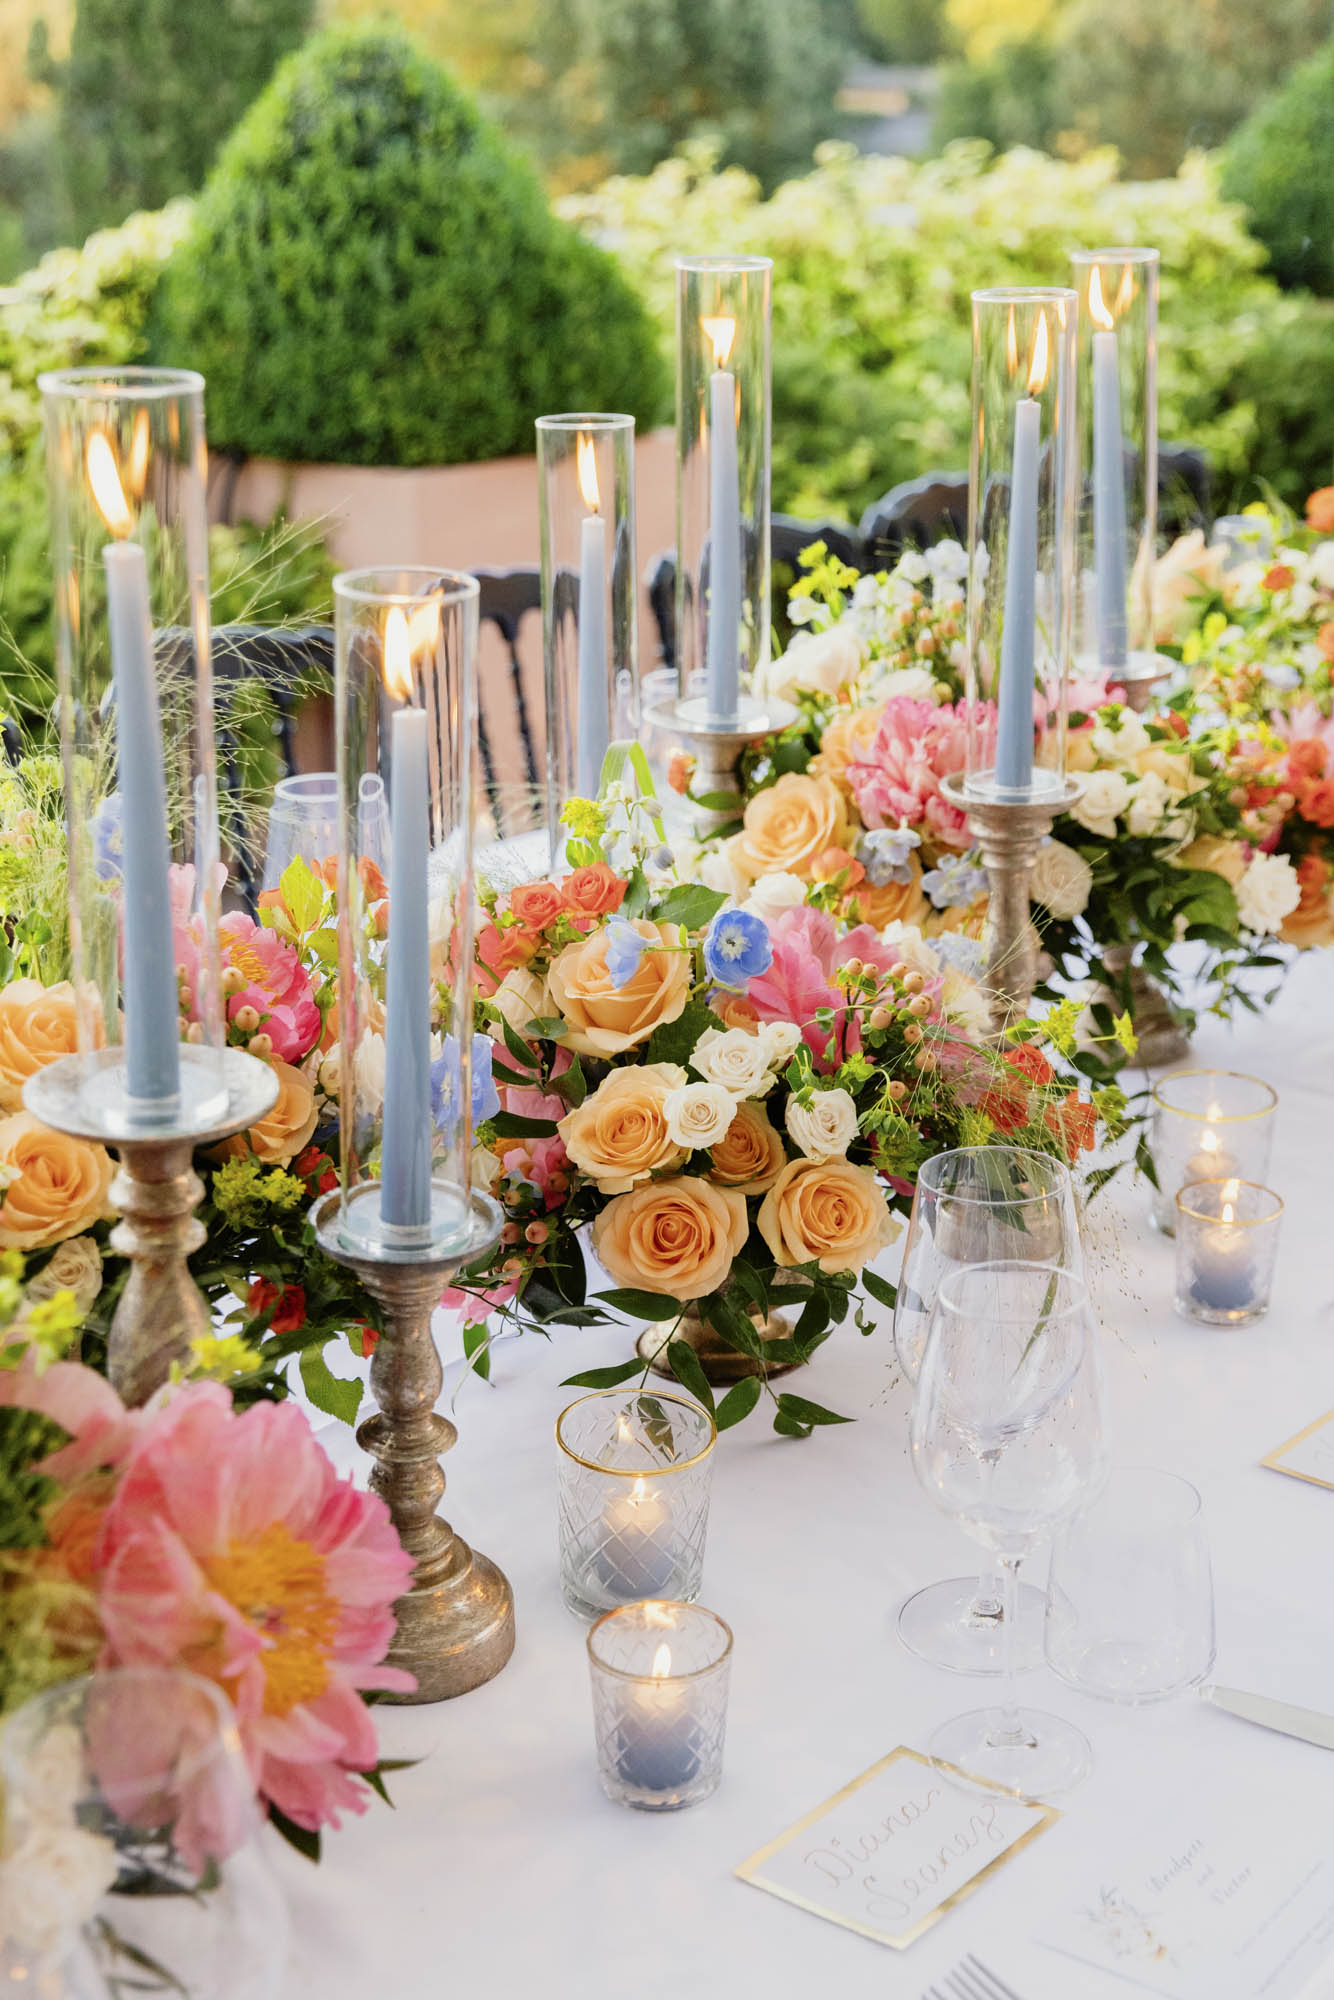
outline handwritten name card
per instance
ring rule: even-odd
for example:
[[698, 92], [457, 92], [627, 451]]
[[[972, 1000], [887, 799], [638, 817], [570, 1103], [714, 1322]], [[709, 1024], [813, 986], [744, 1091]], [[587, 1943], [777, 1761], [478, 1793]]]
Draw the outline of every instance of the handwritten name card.
[[1334, 1489], [1334, 1409], [1324, 1415], [1261, 1461], [1263, 1466], [1321, 1486]]
[[955, 1786], [922, 1755], [902, 1745], [737, 1868], [738, 1877], [805, 1910], [897, 1949], [904, 1949], [1061, 1815], [1050, 1807], [1024, 1805], [1005, 1796], [979, 1796]]

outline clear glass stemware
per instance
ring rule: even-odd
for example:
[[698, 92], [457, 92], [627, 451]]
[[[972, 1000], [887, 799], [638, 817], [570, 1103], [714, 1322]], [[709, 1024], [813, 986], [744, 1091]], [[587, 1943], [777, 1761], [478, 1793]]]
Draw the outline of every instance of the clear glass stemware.
[[[1057, 1266], [1002, 1260], [949, 1273], [940, 1284], [912, 1411], [911, 1446], [917, 1479], [938, 1505], [997, 1557], [1006, 1598], [1002, 1628], [1008, 1652], [1014, 1634], [1014, 1606], [1021, 1561], [1038, 1542], [1054, 1534], [1096, 1492], [1105, 1475], [1095, 1323], [1084, 1279]], [[933, 1758], [953, 1774], [1022, 1799], [1046, 1799], [1072, 1789], [1091, 1769], [1091, 1751], [1081, 1732], [1060, 1718], [1018, 1706], [1010, 1670], [999, 1706], [953, 1718], [934, 1733], [929, 1746]]]
[[[895, 1349], [907, 1380], [916, 1384], [936, 1293], [943, 1277], [968, 1266], [1008, 1259], [1052, 1263], [1082, 1276], [1084, 1265], [1073, 1177], [1062, 1161], [1030, 1149], [1005, 1144], [947, 1150], [926, 1160], [919, 1172], [902, 1265], [894, 1323]], [[1004, 1670], [1003, 1591], [996, 1571], [980, 1580], [959, 1577], [927, 1586], [907, 1599], [899, 1611], [898, 1634], [907, 1649], [934, 1666], [975, 1675], [998, 1675]], [[1044, 1594], [1026, 1584], [1018, 1591], [1013, 1670], [1030, 1671], [1042, 1663]]]

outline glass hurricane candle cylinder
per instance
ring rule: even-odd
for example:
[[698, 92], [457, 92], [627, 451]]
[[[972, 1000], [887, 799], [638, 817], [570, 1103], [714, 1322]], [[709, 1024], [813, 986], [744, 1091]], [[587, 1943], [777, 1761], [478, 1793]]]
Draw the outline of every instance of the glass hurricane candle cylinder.
[[551, 853], [557, 855], [560, 807], [571, 797], [597, 797], [604, 756], [613, 738], [632, 735], [635, 724], [637, 571], [634, 522], [634, 417], [600, 412], [541, 416], [536, 423], [541, 531], [541, 579], [545, 666]]
[[608, 1611], [589, 1629], [588, 1640], [597, 1755], [604, 1791], [613, 1802], [644, 1810], [667, 1811], [689, 1806], [713, 1794], [721, 1779], [732, 1643], [731, 1629], [714, 1613], [692, 1603], [648, 1600]]
[[202, 377], [184, 370], [69, 370], [40, 377], [46, 431], [55, 593], [58, 702], [68, 822], [71, 975], [76, 997], [80, 1078], [70, 1114], [92, 1131], [153, 1137], [220, 1124], [228, 1114], [217, 938], [221, 883], [208, 576]]
[[1247, 1180], [1232, 1178], [1190, 1182], [1176, 1194], [1176, 1310], [1188, 1319], [1212, 1325], [1243, 1325], [1263, 1316], [1268, 1309], [1276, 1260], [1283, 1201], [1271, 1190]]
[[709, 1415], [691, 1400], [666, 1393], [614, 1390], [587, 1395], [566, 1409], [557, 1421], [561, 1590], [567, 1605], [578, 1617], [591, 1618], [612, 1607], [648, 1597], [695, 1598], [699, 1593], [706, 1537], [715, 1428]]
[[707, 257], [680, 258], [676, 263], [677, 429], [677, 529], [676, 626], [679, 650], [680, 692], [704, 720], [727, 724], [742, 716], [753, 675], [768, 664], [770, 640], [770, 326], [772, 261], [765, 257]]
[[1173, 1235], [1177, 1221], [1176, 1195], [1189, 1182], [1236, 1178], [1262, 1182], [1268, 1170], [1273, 1138], [1276, 1094], [1265, 1082], [1239, 1073], [1214, 1070], [1190, 1070], [1169, 1074], [1154, 1087], [1150, 1147], [1158, 1184], [1152, 1199], [1152, 1217], [1159, 1230]]
[[1062, 804], [1065, 787], [1065, 734], [1074, 591], [1074, 538], [1077, 459], [1075, 380], [1076, 294], [1066, 289], [1017, 288], [974, 292], [966, 691], [970, 711], [965, 796], [980, 803]]
[[429, 569], [349, 572], [335, 577], [337, 761], [340, 779], [338, 1052], [336, 1070], [343, 1181], [340, 1233], [344, 1249], [466, 1258], [483, 1220], [469, 1191], [472, 1126], [497, 1108], [490, 1074], [490, 1038], [473, 1033], [473, 836], [477, 582], [469, 576]]
[[1083, 474], [1079, 511], [1079, 606], [1076, 652], [1081, 679], [1106, 678], [1132, 695], [1170, 671], [1171, 663], [1156, 654], [1153, 590], [1157, 527], [1157, 325], [1159, 252], [1142, 248], [1104, 248], [1074, 253], [1071, 264], [1079, 299], [1079, 434]]

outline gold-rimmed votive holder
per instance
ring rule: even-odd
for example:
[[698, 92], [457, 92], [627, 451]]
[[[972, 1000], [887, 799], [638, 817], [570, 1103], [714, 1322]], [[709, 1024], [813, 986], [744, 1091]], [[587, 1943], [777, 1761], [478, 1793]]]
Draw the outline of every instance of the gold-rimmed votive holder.
[[1215, 1326], [1243, 1326], [1264, 1316], [1268, 1309], [1277, 1256], [1279, 1229], [1284, 1203], [1273, 1190], [1235, 1177], [1192, 1182], [1176, 1194], [1176, 1310], [1186, 1319]]
[[591, 1393], [569, 1406], [557, 1419], [559, 1552], [562, 1593], [569, 1610], [586, 1621], [618, 1606], [649, 1598], [693, 1600], [699, 1595], [706, 1541], [715, 1426], [708, 1412], [687, 1397], [656, 1391], [618, 1389]]
[[604, 1791], [612, 1802], [645, 1811], [673, 1811], [698, 1803], [715, 1792], [721, 1780], [733, 1635], [725, 1621], [698, 1604], [650, 1599], [608, 1611], [593, 1624], [587, 1636], [598, 1765]]
[[1176, 1194], [1190, 1183], [1234, 1178], [1262, 1184], [1267, 1176], [1273, 1140], [1277, 1094], [1267, 1082], [1238, 1072], [1214, 1069], [1176, 1070], [1160, 1079], [1153, 1089], [1150, 1147], [1157, 1179], [1151, 1206], [1153, 1223], [1166, 1235], [1174, 1234], [1177, 1223]]

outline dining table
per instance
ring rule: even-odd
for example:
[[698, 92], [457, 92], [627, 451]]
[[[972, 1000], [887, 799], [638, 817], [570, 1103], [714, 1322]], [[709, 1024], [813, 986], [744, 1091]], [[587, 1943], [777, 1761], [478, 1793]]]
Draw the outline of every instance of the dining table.
[[[493, 1341], [489, 1382], [466, 1367], [456, 1320], [437, 1320], [447, 1377], [440, 1405], [459, 1427], [442, 1512], [512, 1580], [517, 1647], [499, 1677], [454, 1701], [377, 1707], [383, 1757], [410, 1761], [386, 1780], [391, 1798], [325, 1834], [318, 1866], [267, 1834], [290, 1914], [289, 2000], [433, 2000], [441, 1994], [553, 2000], [754, 1994], [765, 2000], [913, 2000], [970, 1990], [957, 1968], [979, 1965], [1011, 2000], [1130, 2000], [1135, 1992], [1243, 2000], [1246, 1984], [1193, 1984], [1189, 1950], [1134, 1941], [1096, 1965], [1069, 1944], [1147, 1875], [1170, 1905], [1173, 1879], [1208, 1842], [1250, 1858], [1237, 1871], [1287, 1868], [1315, 1914], [1286, 1957], [1297, 1972], [1267, 1972], [1255, 2000], [1334, 1997], [1334, 1752], [1224, 1714], [1194, 1691], [1147, 1706], [1121, 1706], [1082, 1695], [1041, 1665], [1022, 1677], [1023, 1701], [1075, 1721], [1093, 1747], [1094, 1769], [1044, 1830], [900, 1950], [758, 1889], [737, 1867], [899, 1746], [921, 1749], [940, 1721], [990, 1702], [996, 1684], [935, 1669], [903, 1648], [895, 1627], [900, 1604], [922, 1585], [982, 1568], [983, 1553], [921, 1490], [908, 1449], [911, 1390], [896, 1359], [888, 1310], [870, 1303], [868, 1334], [846, 1321], [801, 1373], [800, 1392], [851, 1420], [800, 1439], [775, 1435], [760, 1409], [717, 1444], [701, 1600], [728, 1622], [734, 1642], [722, 1784], [689, 1810], [649, 1814], [612, 1803], [601, 1790], [595, 1753], [585, 1626], [563, 1605], [558, 1571], [555, 1419], [578, 1393], [565, 1378], [626, 1358], [635, 1332], [613, 1314], [603, 1327], [551, 1327]], [[1086, 1208], [1086, 1253], [1098, 1320], [1105, 1437], [1112, 1464], [1170, 1469], [1199, 1489], [1212, 1553], [1219, 1683], [1334, 1713], [1334, 1491], [1261, 1462], [1334, 1406], [1334, 952], [1297, 956], [1272, 1005], [1199, 1019], [1187, 1064], [1261, 1076], [1279, 1093], [1270, 1180], [1286, 1205], [1269, 1314], [1235, 1329], [1189, 1323], [1173, 1307], [1174, 1243], [1151, 1226], [1148, 1189], [1129, 1158]], [[317, 1417], [321, 1442], [360, 1479], [370, 1467], [347, 1428]], [[1047, 1557], [1039, 1550], [1024, 1572], [1042, 1586]], [[903, 1237], [878, 1265], [892, 1281]]]

